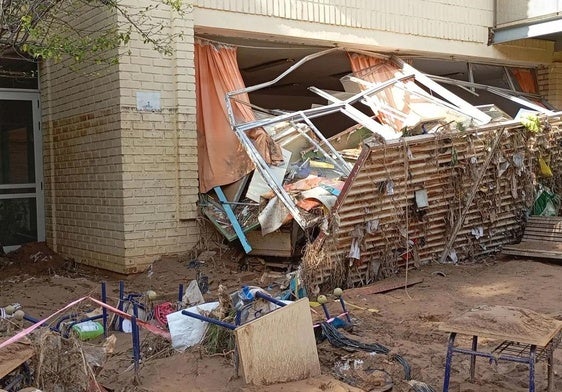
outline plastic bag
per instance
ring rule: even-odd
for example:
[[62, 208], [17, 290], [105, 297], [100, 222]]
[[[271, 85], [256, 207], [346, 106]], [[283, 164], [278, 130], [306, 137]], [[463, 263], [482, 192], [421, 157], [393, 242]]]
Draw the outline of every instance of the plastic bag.
[[552, 192], [547, 188], [541, 187], [534, 202], [532, 210], [532, 215], [543, 216], [557, 216], [560, 205], [560, 197]]
[[553, 174], [550, 168], [546, 162], [542, 157], [539, 157], [538, 161], [540, 170], [540, 174], [545, 177], [551, 177], [554, 175]]

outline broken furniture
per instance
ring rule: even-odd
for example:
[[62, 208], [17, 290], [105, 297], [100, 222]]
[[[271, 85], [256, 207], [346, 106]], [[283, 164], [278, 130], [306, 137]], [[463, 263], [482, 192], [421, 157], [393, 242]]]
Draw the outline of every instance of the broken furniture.
[[240, 325], [240, 314], [236, 314], [236, 324], [227, 323], [210, 317], [185, 310], [181, 311], [183, 315], [214, 324], [227, 329], [234, 331], [242, 373], [247, 384], [266, 385], [281, 382], [289, 382], [316, 376], [320, 374], [320, 367], [312, 325], [312, 319], [307, 298], [288, 304], [274, 298], [258, 290], [253, 294], [257, 298], [263, 299], [277, 305], [276, 309], [264, 315], [260, 315], [247, 323]]
[[524, 234], [520, 243], [503, 247], [502, 253], [509, 255], [534, 257], [558, 259], [562, 259], [562, 217], [530, 216], [525, 227]]
[[312, 322], [309, 306], [308, 299], [304, 298], [242, 325], [235, 330], [235, 334], [242, 374], [246, 383], [257, 385], [265, 385], [299, 380], [320, 375], [320, 366], [314, 334], [310, 326]]
[[[529, 365], [529, 392], [535, 392], [535, 364], [540, 360], [546, 359], [548, 367], [548, 392], [554, 392], [553, 373], [553, 352], [560, 340], [562, 328], [562, 322], [545, 316], [530, 310], [514, 307], [484, 305], [470, 310], [440, 325], [439, 330], [450, 333], [447, 350], [443, 388], [443, 392], [448, 392], [453, 354], [461, 354], [470, 355], [470, 381], [474, 381], [476, 357], [488, 358], [490, 362], [507, 361], [525, 364]], [[502, 343], [490, 352], [484, 351], [478, 348], [478, 337], [483, 338], [502, 340]], [[472, 344], [470, 349], [455, 347], [455, 339], [458, 334], [472, 336]]]

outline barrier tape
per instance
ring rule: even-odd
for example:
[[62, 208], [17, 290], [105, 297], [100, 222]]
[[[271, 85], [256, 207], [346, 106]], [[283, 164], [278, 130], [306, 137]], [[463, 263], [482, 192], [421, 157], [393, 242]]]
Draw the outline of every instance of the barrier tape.
[[[129, 320], [133, 317], [131, 315], [112, 306], [104, 303], [94, 298], [87, 296], [74, 301], [45, 318], [21, 331], [0, 344], [0, 349], [1, 349], [20, 340], [44, 324], [55, 316], [61, 313], [85, 300], [89, 300], [103, 307], [120, 316]], [[159, 335], [171, 341], [170, 333], [162, 330], [155, 326], [145, 321], [137, 319], [137, 325], [152, 333]]]

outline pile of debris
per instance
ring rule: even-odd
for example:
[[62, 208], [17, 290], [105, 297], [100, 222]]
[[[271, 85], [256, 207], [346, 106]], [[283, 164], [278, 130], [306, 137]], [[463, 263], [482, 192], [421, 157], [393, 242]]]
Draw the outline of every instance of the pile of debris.
[[[525, 218], [532, 208], [539, 185], [546, 185], [556, 193], [562, 180], [559, 157], [562, 115], [536, 103], [539, 96], [490, 88], [485, 90], [518, 105], [520, 110], [514, 119], [495, 105], [473, 106], [441, 85], [456, 83], [452, 80], [423, 74], [397, 57], [377, 54], [349, 53], [354, 73], [341, 78], [343, 91], [328, 91], [310, 87], [310, 91], [326, 100], [328, 104], [291, 112], [258, 108], [248, 103], [246, 94], [272, 86], [307, 62], [338, 49], [333, 49], [304, 57], [274, 80], [227, 94], [227, 110], [232, 128], [256, 169], [241, 180], [202, 195], [201, 210], [230, 241], [239, 239], [247, 253], [270, 256], [293, 256], [302, 254], [303, 278], [309, 291], [364, 285], [396, 273], [399, 268], [410, 268], [431, 262], [472, 262], [499, 251], [503, 245], [517, 241], [521, 236]], [[264, 131], [283, 153], [284, 161], [269, 164], [249, 134]], [[315, 120], [338, 113], [356, 125], [330, 137], [315, 125]], [[244, 106], [253, 113], [253, 120], [235, 115]], [[462, 88], [482, 89], [482, 85], [466, 86], [461, 83]], [[355, 68], [355, 59], [364, 66]], [[262, 235], [254, 234], [259, 226]]]

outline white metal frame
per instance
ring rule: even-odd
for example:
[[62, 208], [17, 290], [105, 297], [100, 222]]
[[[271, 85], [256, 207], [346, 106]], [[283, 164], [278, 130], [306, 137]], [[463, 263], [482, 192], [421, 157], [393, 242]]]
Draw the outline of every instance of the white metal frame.
[[[0, 100], [25, 101], [31, 102], [32, 106], [34, 145], [35, 177], [35, 182], [27, 184], [8, 184], [0, 185], [0, 189], [19, 189], [34, 188], [36, 192], [11, 194], [0, 194], [0, 200], [24, 198], [35, 198], [36, 202], [37, 220], [37, 237], [38, 241], [44, 241], [46, 236], [45, 227], [44, 185], [43, 166], [43, 147], [41, 127], [40, 121], [41, 117], [40, 110], [40, 96], [38, 90], [8, 89], [0, 89]], [[19, 246], [5, 246], [3, 250], [10, 251], [17, 248]]]

